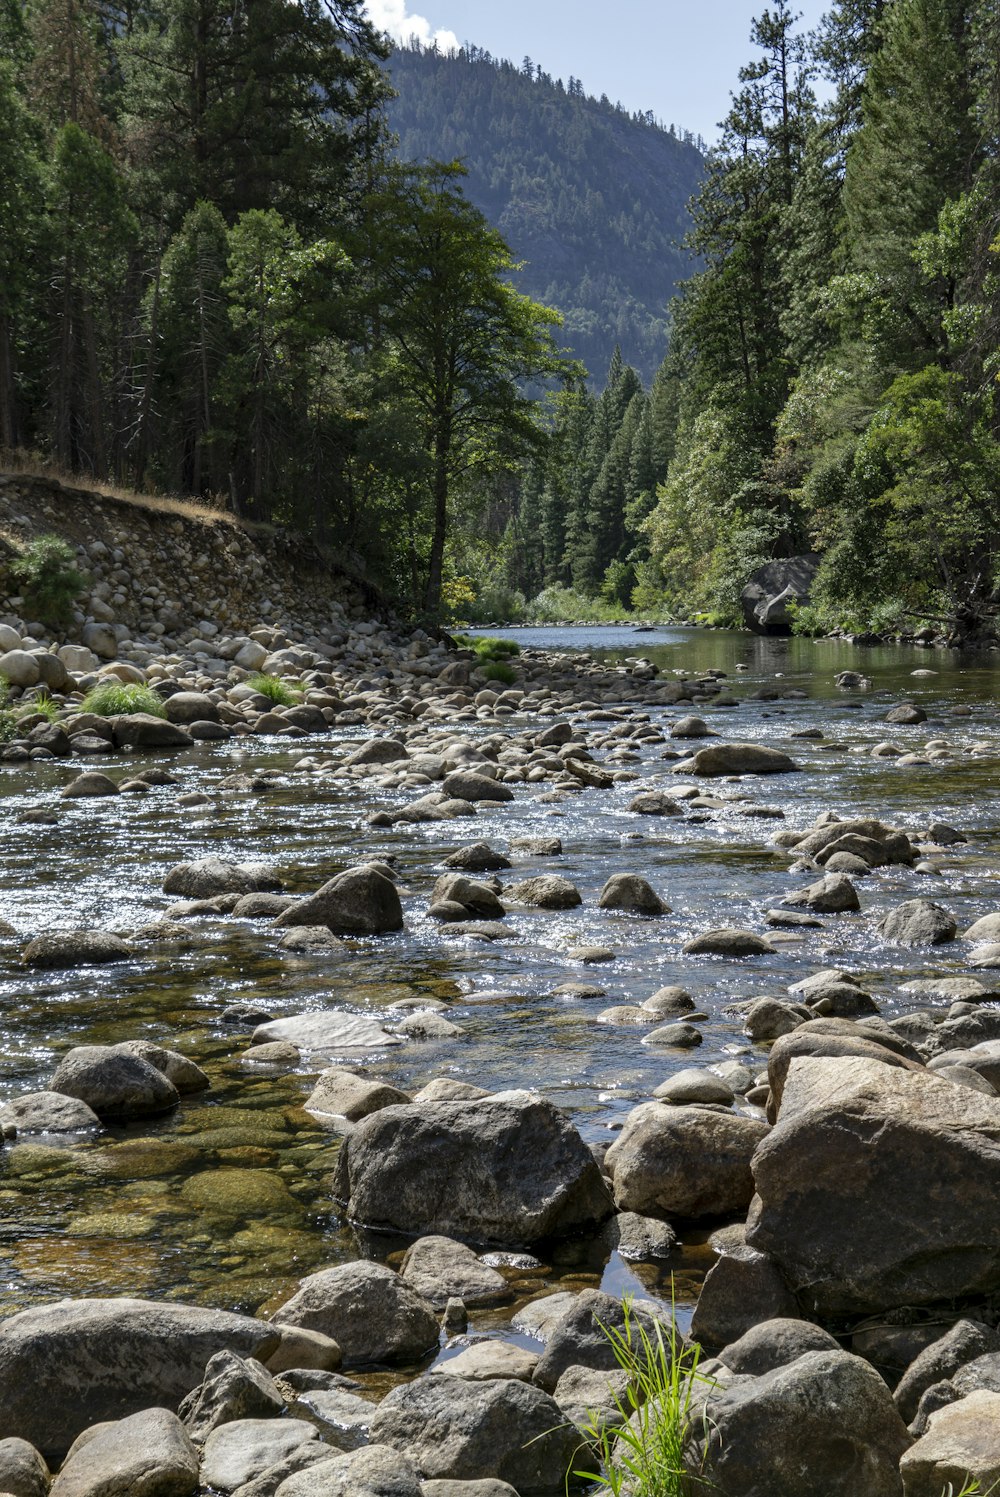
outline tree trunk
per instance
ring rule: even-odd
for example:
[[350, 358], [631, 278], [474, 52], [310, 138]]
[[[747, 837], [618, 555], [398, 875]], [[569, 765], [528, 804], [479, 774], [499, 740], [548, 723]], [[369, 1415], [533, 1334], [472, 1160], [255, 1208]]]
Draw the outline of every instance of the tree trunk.
[[439, 412], [436, 424], [432, 489], [434, 504], [432, 538], [424, 603], [428, 612], [435, 613], [439, 610], [443, 573], [443, 562], [447, 530], [451, 433], [451, 411]]

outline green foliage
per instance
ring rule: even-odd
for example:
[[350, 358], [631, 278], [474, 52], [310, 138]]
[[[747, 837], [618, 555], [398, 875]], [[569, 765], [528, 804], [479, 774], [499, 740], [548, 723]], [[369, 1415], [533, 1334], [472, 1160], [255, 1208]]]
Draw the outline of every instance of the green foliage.
[[11, 574], [23, 593], [26, 610], [44, 623], [57, 625], [66, 621], [76, 600], [84, 588], [84, 578], [75, 565], [76, 553], [68, 543], [54, 534], [44, 534], [28, 544], [10, 567]]
[[269, 698], [273, 704], [283, 706], [294, 706], [302, 699], [302, 688], [285, 680], [266, 673], [257, 672], [248, 676], [245, 684], [260, 694]]
[[614, 1497], [686, 1497], [701, 1479], [687, 1474], [682, 1455], [692, 1424], [692, 1407], [699, 1384], [710, 1386], [712, 1380], [698, 1373], [699, 1346], [685, 1347], [672, 1319], [666, 1330], [657, 1322], [651, 1334], [635, 1316], [630, 1298], [623, 1299], [624, 1328], [601, 1327], [612, 1346], [616, 1364], [629, 1378], [626, 1398], [614, 1397], [619, 1419], [608, 1426], [595, 1415], [583, 1428], [584, 1435], [600, 1455], [601, 1472], [582, 1470], [573, 1473], [582, 1480], [603, 1482], [603, 1489]]
[[453, 637], [460, 647], [472, 651], [480, 663], [503, 662], [520, 655], [520, 647], [515, 641], [491, 636], [474, 636], [456, 633]]
[[81, 711], [104, 717], [140, 713], [162, 718], [167, 717], [163, 701], [153, 688], [137, 683], [123, 683], [117, 680], [107, 679], [90, 690], [85, 696], [81, 705]]
[[630, 116], [618, 105], [585, 96], [581, 87], [568, 90], [537, 69], [530, 72], [469, 46], [452, 55], [414, 47], [396, 50], [389, 65], [397, 95], [388, 108], [405, 159], [461, 159], [469, 170], [468, 195], [493, 224], [500, 224], [519, 261], [517, 284], [529, 296], [559, 307], [564, 316], [563, 338], [574, 354], [595, 371], [605, 368], [614, 345], [620, 344], [628, 361], [649, 379], [666, 351], [667, 323], [664, 309], [673, 287], [691, 271], [682, 242], [687, 226], [686, 203], [698, 186], [704, 162], [695, 140], [658, 125], [647, 115]]
[[509, 685], [514, 684], [517, 678], [516, 673], [512, 667], [502, 662], [492, 661], [482, 667], [482, 674], [486, 680]]

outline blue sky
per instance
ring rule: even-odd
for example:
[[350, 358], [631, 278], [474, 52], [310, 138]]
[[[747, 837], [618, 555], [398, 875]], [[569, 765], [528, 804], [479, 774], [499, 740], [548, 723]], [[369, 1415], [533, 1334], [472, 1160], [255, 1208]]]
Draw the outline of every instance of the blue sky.
[[[398, 38], [413, 33], [426, 43], [437, 37], [442, 46], [471, 41], [498, 56], [520, 61], [527, 54], [554, 77], [579, 76], [587, 92], [620, 100], [630, 111], [651, 109], [659, 118], [712, 140], [736, 82], [739, 67], [750, 58], [749, 32], [752, 18], [764, 8], [765, 0], [451, 0], [368, 0], [368, 9], [376, 23]], [[814, 27], [827, 7], [823, 0], [798, 0], [804, 28]]]

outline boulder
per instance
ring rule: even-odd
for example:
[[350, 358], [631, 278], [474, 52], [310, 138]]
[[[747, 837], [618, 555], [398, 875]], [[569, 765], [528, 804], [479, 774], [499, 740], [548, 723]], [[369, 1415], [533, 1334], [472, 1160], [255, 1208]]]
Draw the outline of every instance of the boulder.
[[493, 1268], [482, 1262], [467, 1245], [443, 1236], [427, 1236], [419, 1239], [407, 1249], [400, 1270], [401, 1279], [437, 1310], [443, 1310], [451, 1297], [458, 1297], [469, 1307], [495, 1304], [509, 1298], [511, 1293], [506, 1280]]
[[563, 1494], [567, 1473], [578, 1463], [579, 1437], [577, 1430], [567, 1424], [555, 1400], [539, 1388], [514, 1379], [481, 1381], [431, 1377], [394, 1388], [379, 1406], [371, 1427], [371, 1440], [407, 1453], [427, 1479], [473, 1480], [492, 1477], [507, 1482], [526, 1497]]
[[[310, 1463], [308, 1468], [286, 1478], [267, 1497], [422, 1497], [423, 1489], [416, 1468], [407, 1455], [386, 1445], [372, 1445], [366, 1448]], [[233, 1497], [266, 1497], [261, 1491], [251, 1492], [250, 1486], [239, 1490]]]
[[74, 1445], [51, 1488], [50, 1497], [190, 1497], [198, 1490], [199, 1464], [197, 1452], [177, 1416], [165, 1408], [153, 1407], [86, 1432]]
[[926, 1432], [901, 1456], [900, 1467], [904, 1497], [939, 1497], [950, 1489], [956, 1494], [965, 1489], [970, 1476], [979, 1483], [978, 1490], [984, 1494], [997, 1490], [1000, 1479], [1000, 1391], [978, 1390], [931, 1415]]
[[691, 1323], [691, 1335], [703, 1346], [709, 1349], [722, 1347], [737, 1340], [757, 1325], [772, 1320], [798, 1317], [799, 1307], [771, 1255], [754, 1250], [740, 1240], [730, 1244], [709, 1271], [702, 1285]]
[[933, 901], [925, 899], [915, 899], [904, 902], [885, 916], [878, 926], [878, 930], [886, 939], [905, 946], [934, 945], [949, 942], [955, 938], [957, 931], [956, 921], [951, 914]]
[[313, 894], [298, 901], [277, 917], [275, 925], [280, 928], [324, 925], [336, 934], [371, 935], [401, 930], [403, 926], [403, 915], [398, 893], [393, 881], [371, 864], [345, 870], [323, 885]]
[[823, 1318], [865, 1314], [995, 1291], [1000, 1285], [1000, 1100], [952, 1084], [930, 1072], [899, 1069], [869, 1058], [797, 1058], [790, 1061], [776, 1127], [759, 1145], [752, 1164], [757, 1194], [748, 1222], [747, 1242], [774, 1255], [790, 1287], [806, 1296], [810, 1308]]
[[240, 1418], [212, 1430], [207, 1437], [203, 1451], [201, 1476], [203, 1485], [227, 1495], [287, 1459], [303, 1445], [317, 1439], [317, 1428], [310, 1422], [297, 1418], [273, 1419]]
[[179, 1101], [179, 1092], [161, 1071], [140, 1057], [111, 1046], [82, 1046], [71, 1049], [62, 1059], [50, 1083], [50, 1090], [85, 1102], [100, 1118], [124, 1120], [157, 1115], [175, 1107]]
[[528, 1092], [514, 1090], [484, 1098], [386, 1108], [357, 1124], [340, 1149], [335, 1180], [335, 1195], [347, 1204], [349, 1217], [369, 1227], [415, 1235], [436, 1234], [519, 1249], [596, 1224], [608, 1217], [612, 1208], [596, 1162], [575, 1129], [549, 1101]]
[[679, 1333], [668, 1319], [659, 1319], [645, 1308], [634, 1305], [627, 1311], [619, 1300], [601, 1291], [591, 1289], [579, 1294], [551, 1330], [533, 1377], [535, 1384], [551, 1393], [569, 1367], [583, 1367], [611, 1372], [619, 1366], [611, 1331], [626, 1340], [638, 1355], [643, 1332], [655, 1346], [661, 1336], [667, 1348], [682, 1345]]
[[608, 878], [600, 892], [598, 902], [600, 908], [625, 911], [648, 916], [655, 916], [670, 913], [670, 908], [653, 889], [645, 879], [633, 874], [619, 873]]
[[13, 1125], [19, 1134], [44, 1132], [61, 1133], [100, 1127], [100, 1121], [93, 1109], [80, 1099], [47, 1091], [23, 1094], [10, 1099], [0, 1107], [0, 1125]]
[[47, 1497], [50, 1483], [50, 1475], [47, 1465], [37, 1450], [26, 1441], [16, 1438], [0, 1439], [0, 1492], [9, 1493], [11, 1497]]
[[30, 652], [19, 648], [9, 650], [0, 655], [0, 676], [6, 679], [12, 686], [20, 688], [31, 688], [39, 682], [40, 674], [36, 656]]
[[799, 766], [785, 753], [769, 747], [744, 743], [722, 743], [699, 749], [690, 761], [685, 761], [677, 768], [683, 768], [684, 772], [700, 776], [712, 777], [736, 775], [765, 775], [796, 772]]
[[495, 1339], [478, 1339], [455, 1355], [438, 1362], [431, 1370], [432, 1375], [442, 1375], [476, 1381], [511, 1378], [530, 1383], [539, 1360], [538, 1354], [509, 1342]]
[[343, 1117], [350, 1121], [356, 1121], [386, 1106], [404, 1104], [410, 1100], [406, 1094], [383, 1082], [360, 1076], [345, 1068], [331, 1067], [321, 1073], [309, 1097], [303, 1105], [306, 1111], [315, 1114]]
[[576, 886], [568, 879], [555, 875], [539, 875], [506, 887], [505, 893], [508, 898], [516, 903], [539, 908], [559, 910], [577, 907], [582, 903], [582, 897]]
[[187, 725], [199, 722], [219, 723], [220, 719], [218, 704], [207, 693], [192, 691], [179, 691], [167, 697], [164, 703], [164, 708], [168, 722], [176, 724]]
[[458, 769], [447, 775], [442, 784], [443, 792], [447, 797], [470, 802], [513, 802], [514, 796], [510, 787], [487, 776], [467, 769]]
[[454, 903], [467, 913], [487, 919], [501, 919], [506, 912], [494, 888], [482, 881], [469, 878], [457, 873], [442, 875], [436, 882], [430, 899], [434, 905], [447, 902]]
[[178, 1412], [191, 1438], [202, 1445], [215, 1428], [231, 1422], [252, 1419], [277, 1418], [285, 1412], [285, 1401], [270, 1374], [260, 1363], [251, 1358], [243, 1358], [228, 1350], [215, 1353], [206, 1365], [203, 1382], [183, 1399]]
[[208, 1089], [210, 1085], [209, 1077], [204, 1070], [186, 1056], [144, 1040], [127, 1040], [110, 1047], [120, 1053], [138, 1056], [163, 1074], [181, 1094], [191, 1094]]
[[629, 804], [627, 809], [632, 813], [655, 816], [676, 816], [683, 815], [683, 809], [680, 804], [670, 798], [664, 791], [645, 791], [636, 795]]
[[735, 958], [772, 954], [776, 951], [775, 946], [767, 939], [747, 930], [730, 928], [717, 928], [702, 933], [684, 943], [682, 950], [685, 955], [706, 954]]
[[794, 618], [794, 606], [808, 603], [818, 567], [818, 557], [808, 554], [798, 556], [770, 561], [763, 564], [751, 573], [741, 593], [740, 601], [745, 624], [753, 633], [769, 635], [791, 635]]
[[749, 1205], [754, 1189], [750, 1163], [754, 1150], [768, 1132], [766, 1123], [731, 1112], [721, 1112], [698, 1106], [667, 1106], [654, 1102], [641, 1104], [627, 1118], [624, 1127], [605, 1155], [605, 1167], [612, 1177], [616, 1207], [623, 1210], [693, 1219], [739, 1213]]
[[161, 717], [146, 713], [121, 714], [112, 719], [113, 739], [116, 748], [146, 749], [151, 748], [177, 748], [190, 747], [194, 741], [191, 734], [184, 728]]
[[187, 1392], [201, 1381], [207, 1361], [224, 1347], [243, 1355], [265, 1359], [280, 1343], [276, 1328], [250, 1317], [187, 1305], [126, 1298], [65, 1300], [23, 1311], [0, 1322], [0, 1427], [8, 1434], [31, 1442], [51, 1464], [57, 1464], [78, 1434], [98, 1422], [121, 1419], [153, 1405], [176, 1406]]
[[800, 891], [785, 896], [781, 903], [788, 906], [805, 908], [816, 913], [856, 912], [860, 910], [860, 901], [857, 890], [845, 873], [834, 872], [823, 877]]
[[443, 863], [447, 867], [472, 872], [483, 872], [496, 871], [511, 867], [510, 859], [489, 847], [486, 842], [478, 842], [460, 849], [445, 858]]
[[252, 1046], [282, 1042], [289, 1043], [301, 1049], [348, 1055], [377, 1051], [403, 1043], [399, 1038], [385, 1030], [373, 1017], [335, 1008], [263, 1022], [253, 1030]]
[[192, 862], [177, 864], [169, 870], [162, 886], [165, 893], [193, 899], [208, 899], [227, 894], [243, 895], [258, 892], [280, 892], [283, 884], [272, 871], [258, 864], [234, 864], [218, 858], [209, 857]]
[[933, 1384], [950, 1379], [962, 1366], [988, 1354], [1000, 1352], [1000, 1332], [985, 1323], [962, 1318], [944, 1335], [925, 1348], [907, 1368], [895, 1389], [894, 1400], [904, 1422], [912, 1423], [923, 1395]]
[[685, 1466], [720, 1497], [804, 1497], [805, 1493], [834, 1497], [903, 1497], [898, 1463], [911, 1442], [883, 1380], [867, 1362], [847, 1352], [813, 1351], [758, 1377], [737, 1377], [700, 1398], [696, 1392], [685, 1449]]
[[90, 622], [84, 625], [81, 635], [83, 645], [95, 655], [104, 660], [114, 660], [118, 652], [118, 641], [114, 630], [108, 623]]
[[296, 1293], [273, 1314], [274, 1323], [317, 1331], [334, 1339], [341, 1349], [345, 1365], [361, 1365], [416, 1362], [438, 1345], [439, 1326], [432, 1307], [392, 1270], [382, 1265], [362, 1260], [317, 1272], [302, 1280]]
[[794, 1361], [809, 1352], [842, 1350], [832, 1334], [817, 1325], [797, 1318], [776, 1318], [759, 1323], [718, 1353], [718, 1359], [731, 1371], [739, 1375], [759, 1376]]
[[52, 970], [88, 965], [104, 965], [127, 960], [134, 954], [125, 941], [109, 932], [89, 930], [72, 930], [47, 933], [32, 940], [25, 949], [23, 959], [25, 965], [36, 968]]

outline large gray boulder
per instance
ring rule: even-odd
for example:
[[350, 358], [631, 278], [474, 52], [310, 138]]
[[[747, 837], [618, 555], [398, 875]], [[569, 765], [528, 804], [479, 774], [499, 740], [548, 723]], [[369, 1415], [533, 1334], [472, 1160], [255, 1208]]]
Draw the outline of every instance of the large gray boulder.
[[373, 865], [347, 869], [323, 885], [313, 894], [295, 903], [278, 916], [275, 925], [280, 928], [324, 925], [336, 934], [371, 935], [400, 930], [403, 926], [403, 916], [399, 896], [393, 881]]
[[641, 1104], [630, 1113], [619, 1136], [606, 1153], [605, 1166], [613, 1180], [616, 1206], [621, 1210], [694, 1219], [735, 1214], [746, 1210], [754, 1193], [751, 1155], [769, 1130], [764, 1122], [733, 1113], [698, 1106], [673, 1106], [652, 1102]]
[[118, 1421], [103, 1424], [76, 1442], [51, 1488], [51, 1497], [191, 1497], [198, 1489], [199, 1465], [197, 1452], [177, 1416], [166, 1408], [152, 1407]]
[[137, 713], [117, 716], [112, 719], [113, 739], [116, 748], [144, 749], [153, 748], [177, 748], [190, 747], [194, 741], [192, 735], [184, 728], [152, 714]]
[[23, 960], [28, 967], [49, 970], [63, 969], [85, 965], [105, 965], [127, 960], [133, 955], [132, 949], [124, 940], [110, 932], [89, 930], [72, 930], [46, 933], [33, 939], [24, 951]]
[[696, 1393], [685, 1451], [686, 1469], [701, 1477], [715, 1497], [806, 1497], [903, 1497], [898, 1463], [911, 1442], [885, 1383], [874, 1369], [862, 1359], [839, 1350], [810, 1352], [759, 1377], [739, 1376], [699, 1398]]
[[914, 899], [905, 902], [894, 909], [878, 924], [878, 930], [886, 939], [905, 946], [932, 945], [947, 943], [955, 938], [957, 931], [957, 923], [951, 914], [935, 902], [925, 899]]
[[533, 1382], [552, 1394], [563, 1375], [570, 1367], [583, 1367], [611, 1372], [618, 1367], [613, 1334], [628, 1341], [638, 1356], [642, 1345], [640, 1329], [655, 1346], [660, 1336], [665, 1346], [680, 1349], [682, 1343], [679, 1334], [666, 1320], [658, 1320], [646, 1309], [634, 1305], [627, 1314], [622, 1302], [599, 1290], [585, 1290], [575, 1298], [549, 1335], [542, 1355], [534, 1371]]
[[34, 1444], [52, 1466], [59, 1462], [79, 1432], [99, 1422], [121, 1419], [153, 1405], [175, 1407], [188, 1391], [200, 1383], [207, 1362], [214, 1353], [225, 1348], [264, 1360], [279, 1346], [280, 1334], [274, 1327], [250, 1317], [191, 1306], [124, 1298], [67, 1300], [27, 1310], [0, 1322], [0, 1430]]
[[538, 1387], [513, 1379], [473, 1381], [455, 1377], [429, 1377], [393, 1389], [380, 1404], [371, 1427], [371, 1443], [384, 1443], [407, 1453], [426, 1478], [472, 1480], [493, 1477], [509, 1482], [522, 1497], [563, 1494], [567, 1475], [579, 1461], [579, 1433], [567, 1423], [554, 1399]]
[[208, 1362], [202, 1382], [184, 1398], [178, 1412], [191, 1438], [202, 1445], [214, 1429], [229, 1422], [279, 1417], [285, 1410], [285, 1402], [271, 1376], [261, 1364], [252, 1358], [243, 1358], [226, 1349], [215, 1354]]
[[461, 1298], [466, 1306], [492, 1305], [512, 1296], [506, 1280], [497, 1270], [482, 1262], [468, 1246], [445, 1236], [433, 1235], [420, 1238], [408, 1248], [399, 1271], [402, 1280], [425, 1299], [435, 1310], [443, 1310], [451, 1297]]
[[1000, 1393], [982, 1388], [931, 1415], [927, 1431], [902, 1456], [900, 1467], [905, 1497], [939, 1497], [949, 1489], [956, 1494], [965, 1489], [970, 1476], [980, 1483], [977, 1490], [985, 1495], [997, 1491], [1000, 1480]]
[[387, 1107], [358, 1123], [341, 1148], [335, 1178], [335, 1195], [346, 1204], [350, 1218], [368, 1227], [416, 1235], [437, 1234], [504, 1247], [521, 1248], [590, 1227], [608, 1217], [613, 1207], [594, 1159], [576, 1130], [549, 1101], [526, 1091], [493, 1094], [483, 1099]]
[[903, 1420], [909, 1425], [916, 1415], [922, 1396], [933, 1384], [948, 1380], [963, 1366], [983, 1356], [1000, 1352], [1000, 1332], [985, 1323], [962, 1318], [944, 1335], [925, 1348], [906, 1369], [894, 1392], [894, 1400]]
[[774, 1256], [790, 1286], [801, 1294], [812, 1313], [831, 1318], [990, 1293], [1000, 1287], [1000, 1099], [958, 1086], [928, 1071], [901, 1070], [873, 1059], [801, 1058], [790, 1061], [776, 1125], [754, 1154], [753, 1170], [757, 1193], [748, 1221], [747, 1243]]
[[317, 1272], [303, 1279], [296, 1293], [273, 1314], [276, 1324], [305, 1328], [330, 1337], [340, 1345], [345, 1365], [360, 1365], [416, 1362], [439, 1343], [438, 1320], [431, 1306], [392, 1270], [379, 1264], [361, 1260]]
[[168, 871], [162, 887], [165, 893], [193, 899], [209, 899], [225, 894], [243, 895], [256, 892], [280, 892], [283, 886], [280, 880], [272, 871], [257, 864], [235, 864], [215, 857], [208, 857], [197, 861], [175, 865]]
[[676, 767], [694, 775], [712, 777], [749, 774], [766, 775], [798, 771], [798, 765], [784, 752], [769, 747], [742, 743], [718, 744], [699, 749], [690, 761], [685, 761]]
[[202, 1458], [201, 1482], [214, 1491], [229, 1494], [292, 1456], [300, 1447], [317, 1440], [317, 1429], [311, 1422], [297, 1418], [273, 1419], [240, 1418], [217, 1427], [206, 1438]]
[[50, 1484], [50, 1476], [47, 1465], [37, 1450], [26, 1441], [14, 1437], [0, 1440], [0, 1492], [10, 1493], [12, 1497], [47, 1497]]
[[769, 635], [789, 635], [792, 631], [794, 607], [808, 602], [820, 560], [815, 555], [805, 554], [764, 563], [751, 573], [741, 593], [741, 607], [746, 627], [755, 633]]
[[70, 1050], [61, 1061], [50, 1083], [51, 1091], [83, 1101], [101, 1118], [124, 1120], [156, 1115], [170, 1110], [179, 1103], [179, 1091], [160, 1070], [141, 1057], [111, 1046], [80, 1046]]
[[[267, 1497], [422, 1497], [422, 1487], [417, 1469], [407, 1455], [386, 1445], [373, 1445], [367, 1448], [321, 1460], [283, 1480]], [[252, 1493], [249, 1487], [238, 1490], [234, 1497], [265, 1497], [259, 1489]]]

